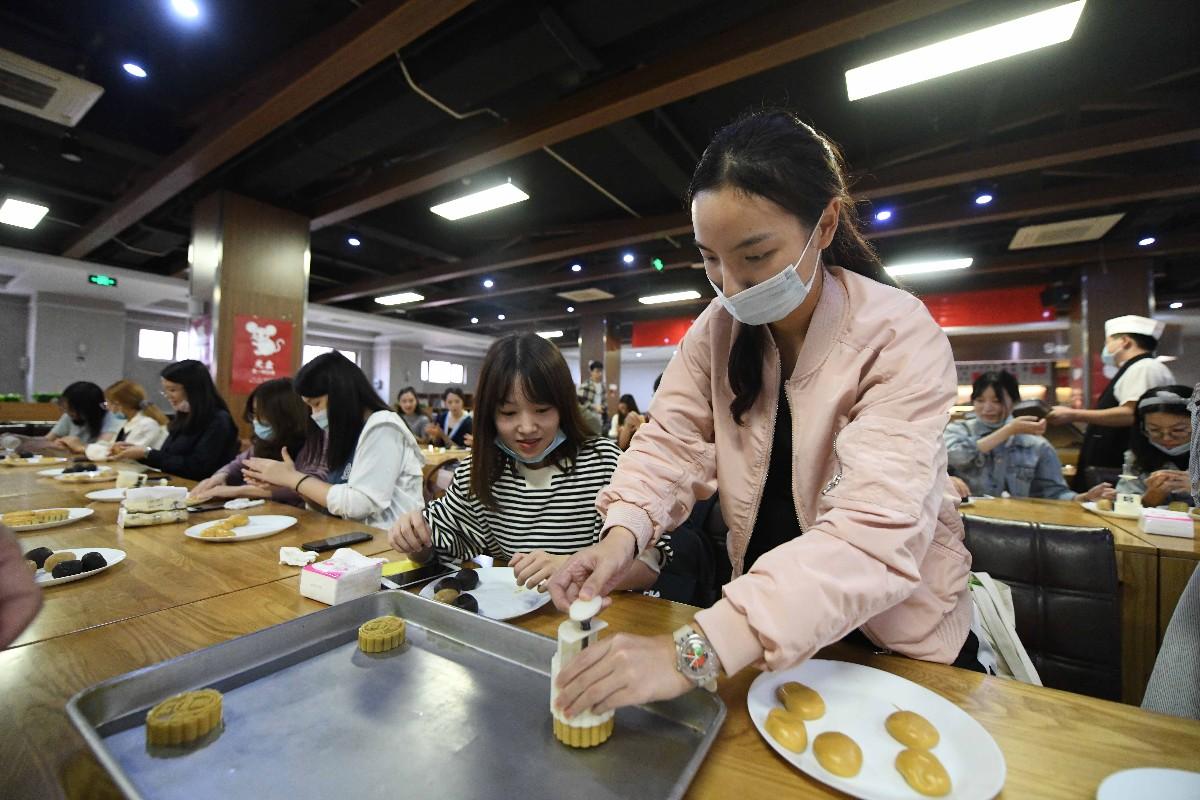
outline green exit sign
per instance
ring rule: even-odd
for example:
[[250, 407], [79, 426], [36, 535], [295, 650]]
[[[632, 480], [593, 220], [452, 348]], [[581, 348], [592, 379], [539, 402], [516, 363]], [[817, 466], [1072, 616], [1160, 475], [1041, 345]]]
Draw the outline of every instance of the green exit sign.
[[659, 258], [653, 258], [651, 262], [654, 268], [658, 271], [663, 271], [665, 266], [664, 262]]
[[106, 287], [116, 287], [118, 284], [118, 280], [114, 277], [102, 274], [90, 274], [88, 277], [88, 281], [93, 284]]

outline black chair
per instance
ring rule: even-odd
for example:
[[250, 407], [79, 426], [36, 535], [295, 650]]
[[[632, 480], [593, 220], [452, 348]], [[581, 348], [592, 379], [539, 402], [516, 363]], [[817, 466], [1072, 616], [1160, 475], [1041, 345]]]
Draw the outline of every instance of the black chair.
[[964, 515], [967, 547], [973, 557], [972, 570], [988, 574], [1011, 587], [1018, 634], [1046, 686], [1117, 701], [1122, 697], [1120, 592], [1112, 533], [1108, 528], [1085, 528], [995, 519]]

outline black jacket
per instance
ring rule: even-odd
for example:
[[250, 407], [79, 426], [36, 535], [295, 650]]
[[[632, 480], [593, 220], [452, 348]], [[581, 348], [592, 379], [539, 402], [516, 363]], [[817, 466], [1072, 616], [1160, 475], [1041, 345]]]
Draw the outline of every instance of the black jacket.
[[180, 477], [195, 480], [207, 478], [234, 458], [238, 451], [239, 441], [237, 427], [228, 412], [218, 410], [206, 427], [194, 432], [170, 433], [162, 447], [151, 451], [143, 462], [149, 466]]

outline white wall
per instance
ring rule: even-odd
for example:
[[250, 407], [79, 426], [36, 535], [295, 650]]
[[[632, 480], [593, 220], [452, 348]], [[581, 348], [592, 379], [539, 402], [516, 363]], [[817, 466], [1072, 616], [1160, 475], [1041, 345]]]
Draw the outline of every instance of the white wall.
[[30, 360], [30, 371], [26, 378], [26, 392], [30, 395], [36, 392], [58, 392], [74, 381], [91, 381], [104, 387], [119, 379], [124, 372], [125, 310], [122, 304], [91, 299], [85, 301], [64, 295], [40, 293], [33, 296], [29, 306], [27, 350]]
[[[646, 411], [650, 403], [654, 381], [665, 369], [675, 351], [674, 347], [642, 348], [623, 347], [621, 351], [621, 373], [617, 395], [632, 394], [642, 411]], [[579, 375], [579, 348], [570, 348], [562, 351], [572, 376]]]
[[24, 297], [0, 295], [0, 393], [16, 393], [26, 395], [25, 373], [28, 327], [28, 298]]
[[[143, 328], [168, 331], [176, 334], [186, 330], [186, 321], [181, 317], [151, 314], [143, 312], [127, 312], [124, 345], [124, 368], [122, 377], [139, 384], [146, 390], [147, 398], [167, 414], [173, 413], [167, 401], [161, 394], [160, 371], [174, 360], [156, 360], [140, 358], [138, 352], [139, 331]], [[100, 384], [104, 387], [110, 384]]]
[[441, 393], [450, 385], [422, 381], [420, 365], [423, 360], [443, 360], [464, 365], [466, 376], [464, 387], [468, 393], [473, 393], [484, 361], [481, 357], [425, 349], [394, 341], [380, 341], [375, 344], [375, 380], [382, 385], [380, 392], [389, 403], [394, 403], [398, 392], [406, 386], [412, 386], [420, 393]]

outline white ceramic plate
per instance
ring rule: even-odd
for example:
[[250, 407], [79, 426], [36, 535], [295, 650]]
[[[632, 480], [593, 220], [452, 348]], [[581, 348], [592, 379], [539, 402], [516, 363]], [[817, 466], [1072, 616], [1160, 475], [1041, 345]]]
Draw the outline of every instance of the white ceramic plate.
[[[69, 515], [67, 519], [55, 522], [46, 523], [24, 526], [10, 526], [15, 532], [25, 532], [57, 527], [67, 525], [79, 520], [90, 516], [94, 513], [94, 509], [78, 507], [70, 507], [66, 509]], [[36, 509], [42, 511], [51, 509]]]
[[[65, 467], [57, 467], [59, 468], [54, 468], [39, 470], [37, 474], [44, 477], [56, 477], [64, 473]], [[111, 470], [111, 467], [100, 466], [97, 471]], [[66, 459], [61, 459], [58, 461], [66, 461]], [[42, 463], [51, 463], [49, 462], [43, 461]]]
[[78, 484], [114, 481], [117, 476], [116, 471], [109, 467], [99, 467], [98, 470], [78, 473], [60, 474], [53, 476], [53, 480], [69, 484]]
[[[747, 696], [748, 712], [761, 735], [778, 754], [808, 776], [852, 796], [866, 800], [920, 800], [921, 796], [907, 784], [894, 767], [895, 757], [905, 748], [885, 731], [885, 718], [898, 709], [914, 711], [927, 719], [940, 733], [940, 743], [932, 750], [950, 774], [953, 788], [951, 796], [960, 800], [990, 800], [1002, 790], [1006, 774], [1005, 758], [993, 738], [976, 720], [950, 701], [919, 685], [890, 673], [856, 664], [814, 658], [795, 668], [773, 673], [764, 671], [753, 682]], [[825, 701], [827, 711], [822, 718], [807, 723], [809, 747], [799, 755], [780, 747], [763, 728], [770, 709], [780, 706], [774, 695], [778, 685], [795, 680], [817, 691]], [[820, 766], [812, 752], [812, 744], [817, 734], [834, 730], [848, 735], [862, 748], [863, 770], [853, 778], [839, 778]]]
[[267, 537], [289, 528], [297, 523], [297, 518], [284, 515], [254, 515], [249, 517], [249, 524], [233, 528], [234, 536], [222, 538], [208, 538], [200, 536], [201, 532], [220, 523], [223, 520], [214, 520], [189, 527], [185, 532], [185, 536], [209, 543], [225, 543], [254, 540]]
[[23, 466], [40, 466], [48, 464], [64, 463], [69, 460], [65, 457], [34, 456], [21, 461], [21, 463], [15, 464], [0, 460], [0, 466], [8, 466], [12, 467]]
[[[466, 592], [474, 596], [478, 603], [480, 615], [497, 620], [508, 620], [524, 615], [550, 602], [551, 598], [549, 592], [539, 592], [535, 589], [528, 589], [517, 585], [513, 569], [509, 567], [487, 567], [474, 570], [480, 577], [480, 585]], [[442, 577], [428, 584], [420, 592], [420, 597], [433, 600], [437, 585], [446, 578]]]
[[90, 552], [99, 552], [108, 562], [105, 567], [71, 576], [54, 579], [50, 573], [40, 569], [36, 574], [35, 581], [38, 585], [43, 587], [64, 584], [91, 577], [100, 573], [124, 560], [127, 554], [122, 550], [98, 547], [81, 547], [77, 548], [62, 548], [69, 549], [80, 557]]
[[1123, 770], [1108, 776], [1100, 785], [1097, 792], [1097, 800], [1145, 800], [1149, 798], [1156, 800], [1194, 800], [1200, 796], [1200, 773], [1174, 769], [1156, 768], [1138, 768]]
[[87, 493], [85, 497], [94, 501], [103, 502], [119, 502], [123, 500], [128, 490], [127, 488], [109, 488], [107, 489], [97, 490]]
[[1088, 501], [1081, 504], [1084, 508], [1096, 514], [1101, 516], [1119, 519], [1140, 520], [1140, 514], [1119, 513], [1114, 511], [1099, 509], [1094, 501]]

